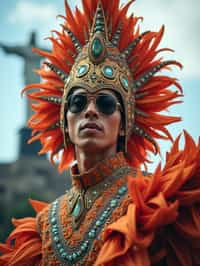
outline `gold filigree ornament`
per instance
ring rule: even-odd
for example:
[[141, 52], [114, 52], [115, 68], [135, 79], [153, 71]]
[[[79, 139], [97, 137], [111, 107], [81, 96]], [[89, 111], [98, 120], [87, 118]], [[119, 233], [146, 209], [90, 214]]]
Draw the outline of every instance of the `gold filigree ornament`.
[[114, 44], [115, 42], [109, 41], [107, 24], [101, 2], [99, 2], [94, 19], [90, 34], [90, 38], [87, 44], [81, 48], [79, 53], [71, 70], [64, 88], [64, 96], [62, 100], [61, 114], [62, 130], [64, 135], [65, 145], [70, 145], [70, 141], [66, 133], [65, 128], [67, 127], [67, 123], [65, 117], [67, 110], [67, 99], [70, 92], [73, 88], [79, 87], [83, 88], [90, 93], [96, 93], [104, 89], [108, 89], [113, 91], [120, 95], [123, 103], [123, 107], [125, 114], [125, 143], [124, 147], [127, 147], [127, 141], [132, 132], [132, 128], [134, 119], [134, 92], [132, 75], [128, 67], [125, 57]]

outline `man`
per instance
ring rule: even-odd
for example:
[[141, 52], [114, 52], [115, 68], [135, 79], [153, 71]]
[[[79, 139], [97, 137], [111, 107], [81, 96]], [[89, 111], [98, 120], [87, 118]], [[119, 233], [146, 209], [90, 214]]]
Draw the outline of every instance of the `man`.
[[[157, 48], [163, 33], [163, 27], [159, 33], [151, 32], [139, 33], [136, 29], [138, 18], [126, 15], [130, 2], [121, 9], [117, 1], [87, 1], [83, 2], [83, 13], [78, 10], [73, 14], [66, 2], [66, 15], [62, 33], [56, 32], [58, 38], [52, 38], [53, 46], [52, 53], [36, 51], [49, 59], [39, 72], [45, 82], [28, 86], [23, 91], [29, 91], [33, 86], [40, 89], [36, 92], [30, 92], [28, 97], [38, 102], [32, 106], [36, 113], [28, 123], [33, 129], [32, 141], [39, 139], [43, 146], [41, 153], [51, 152], [51, 161], [60, 153], [59, 172], [71, 166], [72, 188], [51, 204], [32, 201], [32, 205], [38, 213], [36, 218], [28, 218], [13, 221], [16, 227], [9, 237], [6, 244], [0, 246], [3, 255], [0, 260], [2, 265], [139, 265], [196, 265], [200, 262], [199, 253], [200, 230], [199, 223], [199, 206], [200, 184], [199, 177], [200, 147], [195, 145], [191, 137], [185, 132], [185, 150], [179, 152], [178, 139], [174, 142], [171, 152], [166, 159], [166, 164], [162, 171], [159, 166], [153, 175], [140, 171], [140, 164], [147, 162], [147, 151], [158, 152], [159, 148], [156, 138], [172, 139], [165, 126], [180, 119], [157, 114], [174, 103], [176, 98], [181, 95], [181, 87], [173, 78], [154, 75], [162, 68], [172, 64], [182, 66], [176, 61], [162, 61], [155, 58], [158, 52]], [[180, 92], [173, 92], [168, 88], [172, 85], [176, 85]]]

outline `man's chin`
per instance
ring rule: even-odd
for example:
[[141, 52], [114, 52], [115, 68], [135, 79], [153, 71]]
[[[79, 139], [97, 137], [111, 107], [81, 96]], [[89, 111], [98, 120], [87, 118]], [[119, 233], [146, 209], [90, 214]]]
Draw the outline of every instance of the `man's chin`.
[[97, 152], [105, 149], [105, 145], [102, 145], [102, 140], [100, 140], [97, 138], [87, 138], [83, 140], [82, 139], [81, 143], [79, 143], [78, 147], [85, 151], [90, 152]]

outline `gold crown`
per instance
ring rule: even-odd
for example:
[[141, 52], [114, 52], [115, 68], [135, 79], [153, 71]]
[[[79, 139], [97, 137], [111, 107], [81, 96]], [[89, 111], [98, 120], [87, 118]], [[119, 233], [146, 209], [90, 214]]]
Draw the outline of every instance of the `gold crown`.
[[108, 29], [104, 13], [101, 3], [99, 1], [90, 34], [90, 38], [86, 45], [82, 47], [76, 38], [68, 28], [64, 27], [76, 44], [75, 46], [79, 53], [71, 70], [69, 76], [65, 77], [64, 95], [62, 100], [61, 115], [61, 119], [60, 119], [65, 141], [65, 145], [69, 144], [69, 140], [65, 130], [67, 126], [66, 123], [65, 114], [67, 110], [67, 98], [71, 90], [76, 87], [81, 87], [90, 92], [96, 92], [103, 89], [109, 89], [120, 95], [123, 103], [123, 107], [125, 114], [125, 148], [127, 145], [127, 141], [132, 132], [134, 117], [134, 85], [131, 72], [130, 71], [126, 59], [134, 47], [140, 40], [141, 36], [131, 44], [131, 46], [126, 49], [121, 54], [118, 48], [118, 42], [120, 35], [120, 29], [118, 29], [112, 40], [109, 42]]

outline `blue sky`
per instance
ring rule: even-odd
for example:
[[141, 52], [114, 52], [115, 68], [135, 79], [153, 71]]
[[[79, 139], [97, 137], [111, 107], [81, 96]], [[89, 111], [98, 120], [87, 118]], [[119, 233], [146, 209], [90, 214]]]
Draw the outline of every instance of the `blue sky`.
[[[165, 56], [168, 58], [179, 60], [183, 63], [184, 67], [182, 71], [174, 71], [174, 75], [178, 77], [184, 89], [185, 98], [182, 105], [170, 109], [172, 114], [183, 116], [183, 121], [176, 125], [169, 127], [174, 136], [178, 135], [185, 127], [195, 139], [197, 141], [200, 131], [200, 109], [199, 105], [200, 99], [200, 69], [199, 64], [200, 60], [199, 49], [200, 37], [199, 33], [200, 21], [200, 17], [199, 13], [200, 7], [200, 0], [185, 1], [183, 5], [183, 0], [155, 0], [151, 1], [147, 0], [137, 0], [131, 9], [136, 15], [144, 17], [144, 21], [141, 25], [142, 30], [150, 29], [153, 30], [158, 30], [163, 23], [166, 27], [165, 36], [161, 46], [173, 48], [176, 53]], [[49, 42], [44, 40], [44, 38], [50, 36], [50, 29], [59, 29], [60, 20], [55, 18], [57, 14], [64, 14], [64, 0], [45, 0], [41, 1], [37, 0], [9, 0], [2, 1], [0, 11], [0, 42], [10, 45], [25, 45], [28, 41], [29, 33], [33, 30], [37, 30], [38, 34], [38, 42], [40, 46], [49, 47]], [[24, 101], [20, 95], [20, 91], [23, 86], [23, 63], [21, 59], [16, 56], [7, 56], [0, 48], [0, 68], [1, 90], [2, 94], [0, 108], [0, 119], [1, 123], [0, 138], [0, 162], [9, 162], [13, 161], [17, 158], [18, 148], [18, 131], [25, 123], [25, 106]], [[169, 149], [170, 144], [163, 144], [163, 151]], [[71, 7], [79, 3], [79, 1], [69, 1]]]

